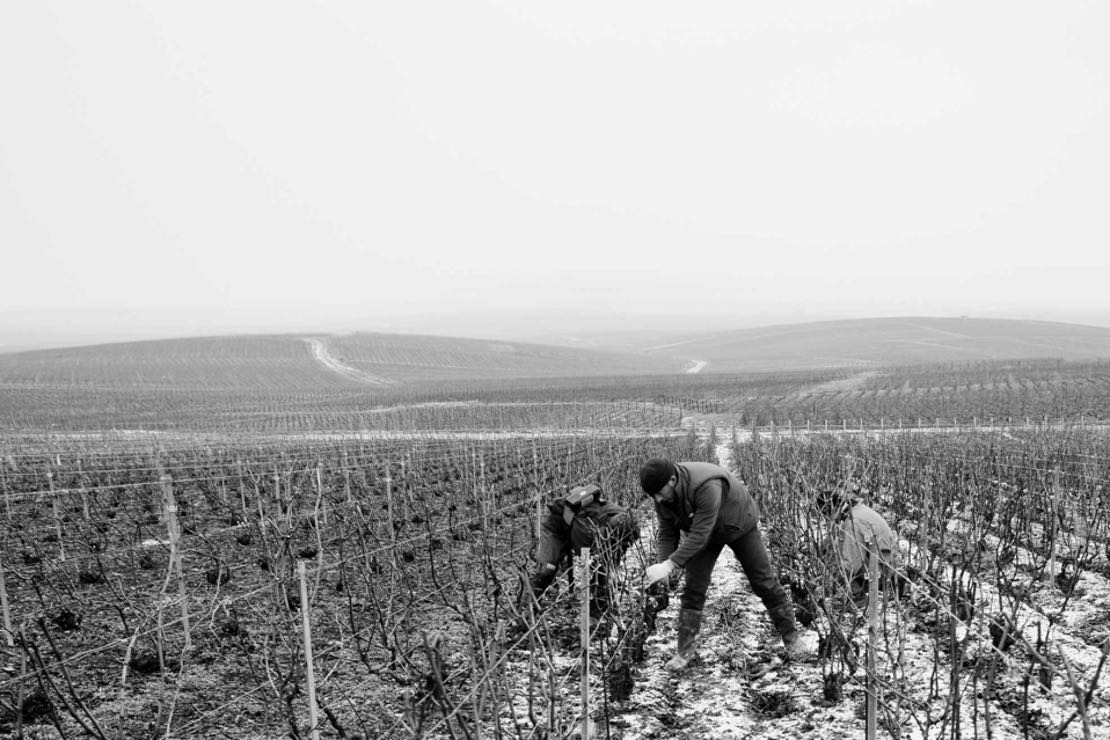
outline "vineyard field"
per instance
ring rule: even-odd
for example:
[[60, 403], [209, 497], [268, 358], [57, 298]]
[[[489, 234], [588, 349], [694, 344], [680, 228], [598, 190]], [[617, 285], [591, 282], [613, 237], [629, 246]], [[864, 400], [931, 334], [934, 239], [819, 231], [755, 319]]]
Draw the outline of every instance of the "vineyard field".
[[[305, 338], [272, 338], [273, 344], [214, 343], [205, 356], [131, 348], [111, 361], [73, 349], [63, 363], [28, 364], [26, 354], [0, 362], [0, 558], [5, 614], [0, 640], [0, 737], [295, 738], [324, 737], [569, 738], [582, 723], [582, 647], [588, 644], [590, 719], [609, 739], [634, 740], [698, 737], [862, 736], [866, 696], [878, 698], [880, 737], [1110, 738], [1110, 693], [1105, 675], [1110, 628], [1110, 373], [1104, 361], [1017, 360], [736, 374], [579, 375], [511, 378], [512, 362], [477, 372], [481, 351], [463, 344], [438, 356], [473, 377], [448, 380], [438, 370], [400, 384], [375, 381], [389, 359], [352, 346], [329, 344], [328, 364]], [[727, 557], [711, 590], [701, 661], [687, 676], [668, 676], [661, 668], [674, 644], [676, 601], [649, 621], [641, 577], [654, 552], [652, 513], [638, 492], [637, 467], [655, 455], [721, 462], [747, 482], [763, 509], [762, 529], [799, 617], [822, 646], [810, 661], [785, 660], [765, 616]], [[608, 580], [610, 616], [584, 641], [580, 625], [584, 578], [568, 569], [540, 605], [521, 599], [545, 502], [588, 482], [637, 511], [644, 535]], [[813, 505], [816, 490], [845, 484], [887, 517], [899, 536], [898, 592], [881, 596], [881, 619], [869, 623], [860, 604], [845, 600], [821, 552], [830, 527]], [[428, 359], [411, 346], [397, 367]]]
[[819, 370], [833, 368], [864, 370], [877, 367], [988, 361], [1002, 363], [1037, 358], [1057, 358], [1075, 363], [1110, 356], [1110, 328], [1052, 322], [950, 317], [891, 317], [778, 325], [709, 333], [695, 336], [676, 337], [651, 349], [652, 353], [700, 358], [721, 373], [767, 372], [786, 368]]
[[[772, 738], [827, 720], [833, 737], [857, 737], [867, 675], [880, 679], [884, 731], [891, 737], [949, 737], [958, 724], [964, 736], [991, 731], [994, 737], [1096, 737], [1110, 729], [1110, 695], [1101, 677], [1110, 638], [1110, 507], [1105, 494], [1110, 442], [1090, 430], [1035, 430], [936, 436], [918, 433], [725, 436], [703, 424], [683, 432], [651, 436], [292, 441], [239, 444], [220, 438], [132, 448], [89, 439], [23, 441], [10, 447], [3, 464], [3, 566], [17, 647], [6, 650], [0, 681], [0, 732], [59, 724], [67, 733], [109, 737], [307, 737], [310, 733], [297, 568], [305, 565], [321, 735], [328, 737], [564, 736], [578, 724], [578, 590], [562, 580], [539, 618], [520, 627], [520, 590], [535, 543], [537, 508], [571, 483], [598, 482], [614, 499], [637, 508], [646, 536], [611, 581], [612, 617], [591, 640], [595, 719], [613, 738], [663, 738], [685, 726], [692, 736]], [[764, 615], [742, 592], [706, 607], [721, 610], [705, 630], [703, 663], [686, 680], [663, 677], [659, 669], [673, 640], [673, 608], [660, 614], [654, 635], [643, 628], [644, 597], [637, 584], [652, 549], [649, 511], [637, 493], [636, 470], [642, 460], [657, 453], [684, 459], [721, 459], [750, 483], [764, 513], [763, 528], [801, 620], [818, 633], [825, 648], [816, 662], [782, 663]], [[857, 610], [835, 601], [835, 575], [819, 566], [824, 524], [812, 506], [812, 490], [845, 479], [887, 516], [901, 537], [907, 596], [885, 600], [881, 652], [871, 674], [861, 658], [867, 635]], [[719, 704], [709, 716], [647, 698], [662, 685], [695, 702], [690, 687], [712, 675]], [[993, 625], [1013, 624], [1012, 643], [1003, 650], [992, 644]], [[169, 506], [174, 507], [181, 542], [172, 545]]]
[[[511, 618], [534, 545], [537, 506], [570, 481], [596, 481], [616, 500], [633, 505], [636, 460], [659, 450], [688, 457], [686, 437], [591, 440], [568, 438], [557, 440], [387, 442], [163, 449], [151, 454], [90, 447], [51, 453], [24, 448], [4, 459], [2, 529], [3, 563], [13, 631], [26, 651], [5, 651], [0, 683], [0, 732], [17, 733], [23, 723], [55, 722], [68, 734], [99, 727], [103, 737], [273, 737], [305, 731], [306, 717], [296, 563], [308, 564], [312, 618], [320, 705], [328, 708], [330, 728], [386, 738], [412, 733], [412, 714], [428, 711], [420, 692], [428, 668], [422, 640], [431, 633], [455, 654], [481, 656], [496, 643], [498, 626]], [[452, 689], [487, 692], [478, 668], [456, 666]], [[181, 544], [171, 544], [167, 514], [173, 510]]]
[[[200, 380], [177, 387], [153, 388], [118, 374], [111, 383], [89, 385], [59, 378], [31, 380], [17, 374], [5, 375], [0, 362], [0, 427], [13, 431], [58, 432], [107, 429], [166, 431], [209, 430], [228, 433], [448, 429], [508, 429], [527, 432], [534, 428], [601, 427], [662, 423], [672, 426], [688, 415], [718, 416], [721, 424], [810, 427], [838, 426], [895, 427], [1052, 422], [1101, 423], [1110, 417], [1110, 363], [1029, 361], [898, 367], [862, 371], [832, 370], [733, 375], [718, 374], [504, 379], [496, 382], [478, 379], [379, 386], [361, 385], [336, 374], [317, 386], [305, 379], [250, 385], [246, 375], [234, 381], [243, 385], [205, 388]], [[195, 368], [180, 375], [203, 372]]]

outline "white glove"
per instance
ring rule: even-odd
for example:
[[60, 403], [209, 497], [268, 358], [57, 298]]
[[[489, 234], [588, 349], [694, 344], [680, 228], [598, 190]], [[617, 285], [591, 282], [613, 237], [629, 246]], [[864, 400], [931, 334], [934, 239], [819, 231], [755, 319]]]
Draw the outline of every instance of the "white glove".
[[667, 579], [678, 567], [672, 560], [668, 559], [645, 569], [645, 573], [646, 585], [650, 586], [656, 582], [662, 580]]

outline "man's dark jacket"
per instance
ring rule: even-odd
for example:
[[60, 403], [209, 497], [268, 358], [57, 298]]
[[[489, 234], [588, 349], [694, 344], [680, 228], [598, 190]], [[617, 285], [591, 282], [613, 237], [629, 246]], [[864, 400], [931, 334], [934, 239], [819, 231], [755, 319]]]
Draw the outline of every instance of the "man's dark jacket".
[[[677, 480], [674, 501], [670, 505], [656, 503], [655, 508], [659, 523], [658, 540], [658, 562], [668, 558], [680, 567], [711, 542], [726, 544], [751, 531], [758, 524], [759, 516], [758, 506], [743, 483], [721, 466], [704, 462], [683, 462], [675, 464]], [[680, 543], [680, 532], [685, 534]]]

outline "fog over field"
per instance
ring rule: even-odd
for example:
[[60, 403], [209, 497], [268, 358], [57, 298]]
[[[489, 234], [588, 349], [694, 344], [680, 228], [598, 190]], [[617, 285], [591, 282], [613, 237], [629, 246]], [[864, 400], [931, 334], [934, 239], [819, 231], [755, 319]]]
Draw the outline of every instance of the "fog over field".
[[283, 332], [401, 332], [572, 343], [589, 334], [737, 329], [818, 320], [907, 316], [1006, 318], [1109, 326], [1110, 227], [1102, 212], [1110, 194], [1110, 50], [1104, 42], [1110, 6], [1074, 0], [1045, 4], [917, 2], [767, 5], [568, 2], [550, 5], [481, 2], [276, 4], [5, 3], [0, 9], [0, 245], [0, 351], [147, 338]]

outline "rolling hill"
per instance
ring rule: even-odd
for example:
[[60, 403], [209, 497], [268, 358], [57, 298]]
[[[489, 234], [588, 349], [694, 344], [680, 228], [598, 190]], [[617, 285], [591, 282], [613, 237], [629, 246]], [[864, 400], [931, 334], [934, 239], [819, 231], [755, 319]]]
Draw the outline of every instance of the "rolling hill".
[[[624, 332], [613, 344], [626, 343], [619, 352], [505, 341], [402, 334], [267, 335], [158, 340], [0, 354], [0, 429], [177, 429], [270, 430], [520, 428], [593, 424], [656, 424], [688, 412], [731, 414], [744, 422], [906, 418], [1105, 417], [1108, 400], [1110, 329], [1043, 322], [921, 318], [825, 322], [687, 335]], [[688, 373], [696, 360], [700, 373]]]
[[670, 336], [661, 343], [651, 344], [641, 341], [638, 350], [655, 357], [668, 356], [706, 363], [703, 372], [728, 373], [755, 371], [866, 367], [1045, 358], [1084, 360], [1110, 357], [1110, 328], [1051, 322], [964, 318], [900, 317], [806, 323], [690, 335], [683, 337]]
[[[1043, 358], [1086, 360], [1110, 357], [1110, 328], [1050, 322], [959, 318], [909, 317], [816, 322], [696, 334], [654, 333], [647, 329], [590, 337], [590, 348], [426, 335], [367, 333], [339, 335], [257, 335], [157, 340], [0, 354], [0, 388], [187, 389], [358, 390], [455, 381], [679, 374], [697, 365], [703, 374], [842, 369]], [[619, 346], [619, 352], [596, 349]]]
[[370, 389], [430, 381], [603, 376], [681, 372], [684, 361], [677, 357], [567, 348], [524, 343], [416, 335], [356, 334], [339, 336], [315, 335], [269, 335], [158, 340], [0, 354], [0, 388], [22, 388], [214, 390], [257, 389], [277, 390]]

